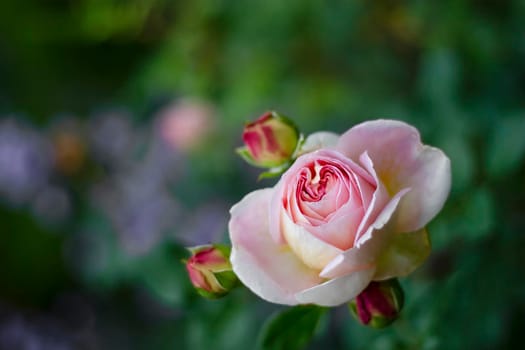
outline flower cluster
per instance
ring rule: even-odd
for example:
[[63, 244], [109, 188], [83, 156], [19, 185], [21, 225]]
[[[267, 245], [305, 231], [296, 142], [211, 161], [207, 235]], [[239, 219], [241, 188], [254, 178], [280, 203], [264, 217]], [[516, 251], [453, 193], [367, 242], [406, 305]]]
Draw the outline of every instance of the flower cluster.
[[270, 111], [246, 126], [243, 136], [246, 146], [238, 152], [253, 165], [269, 168], [271, 172], [282, 174], [275, 186], [251, 192], [231, 208], [229, 230], [232, 247], [230, 261], [233, 270], [242, 283], [260, 297], [270, 302], [289, 305], [308, 304], [335, 306], [355, 300], [354, 308], [362, 322], [367, 324], [383, 311], [387, 320], [394, 319], [402, 303], [394, 303], [389, 282], [380, 282], [408, 275], [424, 262], [431, 251], [426, 226], [442, 208], [450, 190], [451, 181], [450, 160], [441, 150], [422, 144], [418, 130], [402, 121], [388, 120], [375, 120], [358, 124], [341, 135], [328, 132], [315, 133], [303, 139], [291, 122]]

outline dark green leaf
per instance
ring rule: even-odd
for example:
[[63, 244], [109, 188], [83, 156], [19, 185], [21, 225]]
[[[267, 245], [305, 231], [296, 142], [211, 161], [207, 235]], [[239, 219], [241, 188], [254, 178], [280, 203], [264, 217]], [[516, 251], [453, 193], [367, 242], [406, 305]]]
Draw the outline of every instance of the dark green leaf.
[[282, 349], [291, 350], [304, 348], [313, 337], [318, 327], [320, 319], [328, 309], [313, 305], [306, 306], [297, 306], [286, 310], [275, 315], [268, 320], [260, 334], [259, 339], [259, 349], [265, 349], [278, 350]]

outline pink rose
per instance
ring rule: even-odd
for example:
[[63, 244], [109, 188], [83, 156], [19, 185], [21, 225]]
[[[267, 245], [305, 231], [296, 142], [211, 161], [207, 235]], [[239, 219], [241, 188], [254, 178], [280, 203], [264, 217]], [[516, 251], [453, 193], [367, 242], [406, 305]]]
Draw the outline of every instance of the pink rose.
[[407, 275], [420, 265], [429, 254], [430, 247], [425, 226], [441, 209], [448, 195], [451, 181], [449, 160], [441, 150], [421, 144], [418, 130], [402, 122], [390, 120], [376, 120], [357, 125], [339, 137], [330, 133], [315, 133], [307, 139], [296, 161], [283, 175], [275, 187], [258, 190], [250, 193], [232, 207], [229, 228], [232, 245], [231, 260], [233, 270], [244, 284], [260, 297], [271, 302], [290, 305], [312, 303], [325, 306], [335, 306], [349, 301], [355, 297], [372, 281]]

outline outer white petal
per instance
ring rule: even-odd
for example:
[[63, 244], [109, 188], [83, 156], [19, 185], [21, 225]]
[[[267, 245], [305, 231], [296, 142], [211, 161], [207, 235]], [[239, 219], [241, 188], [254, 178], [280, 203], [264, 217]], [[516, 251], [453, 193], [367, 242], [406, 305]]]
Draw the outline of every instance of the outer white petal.
[[370, 267], [370, 268], [354, 272], [348, 275], [330, 280], [322, 284], [303, 291], [296, 295], [297, 300], [301, 303], [312, 303], [323, 306], [336, 306], [347, 302], [356, 297], [370, 282], [375, 272], [375, 267]]
[[404, 178], [404, 183], [411, 186], [411, 192], [401, 201], [399, 210], [396, 216], [397, 227], [399, 232], [406, 232], [415, 231], [422, 228], [441, 210], [450, 191], [451, 183], [451, 174], [450, 161], [441, 150], [428, 146], [424, 146], [416, 161], [413, 162], [412, 167], [406, 168], [400, 177]]
[[389, 120], [378, 120], [362, 123], [352, 128], [340, 137], [337, 149], [351, 159], [358, 160], [360, 155], [366, 151], [370, 157], [379, 177], [391, 194], [396, 193], [404, 188], [411, 188], [411, 192], [402, 199], [396, 220], [398, 232], [409, 232], [418, 230], [427, 224], [441, 209], [449, 193], [451, 181], [450, 162], [446, 155], [439, 149], [422, 145], [418, 131], [410, 125], [399, 121]]
[[316, 132], [308, 136], [297, 154], [300, 155], [324, 148], [328, 148], [335, 149], [339, 139], [339, 135], [331, 132], [322, 131], [320, 132]]
[[232, 243], [231, 260], [233, 270], [243, 284], [263, 299], [275, 303], [293, 305], [299, 302], [295, 297], [296, 293], [314, 286], [321, 282], [318, 272], [309, 268], [301, 262], [287, 246], [279, 245], [273, 240], [268, 231], [268, 208], [273, 189], [262, 189], [248, 194], [238, 203], [231, 208], [231, 218], [229, 224], [230, 239]]
[[278, 244], [284, 244], [285, 240], [282, 234], [281, 229], [281, 213], [283, 209], [282, 199], [283, 195], [284, 187], [284, 183], [281, 176], [281, 180], [275, 185], [273, 189], [273, 193], [272, 197], [268, 206], [269, 216], [269, 232], [273, 240]]

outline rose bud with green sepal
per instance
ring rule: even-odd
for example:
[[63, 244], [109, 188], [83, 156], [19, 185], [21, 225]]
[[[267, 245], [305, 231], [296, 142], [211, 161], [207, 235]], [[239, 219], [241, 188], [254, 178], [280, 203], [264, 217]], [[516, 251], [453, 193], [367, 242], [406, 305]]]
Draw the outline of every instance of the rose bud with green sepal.
[[388, 280], [371, 282], [353, 301], [349, 303], [349, 307], [352, 313], [363, 325], [370, 326], [374, 328], [382, 328], [392, 323], [399, 315], [404, 303], [404, 296], [403, 291], [397, 279], [390, 279]]
[[247, 162], [254, 166], [266, 168], [273, 168], [282, 166], [288, 164], [291, 160], [296, 150], [301, 137], [297, 127], [288, 119], [273, 111], [264, 114], [255, 121], [247, 124], [244, 129], [243, 136], [244, 147], [238, 148], [237, 151]]
[[218, 298], [224, 296], [233, 288], [237, 285], [238, 281], [236, 276], [232, 270], [231, 264], [229, 260], [230, 252], [230, 247], [223, 245], [215, 244], [213, 245], [205, 245], [189, 248], [188, 249], [192, 254], [190, 258], [185, 262], [189, 277], [192, 284], [201, 295], [208, 298]]

